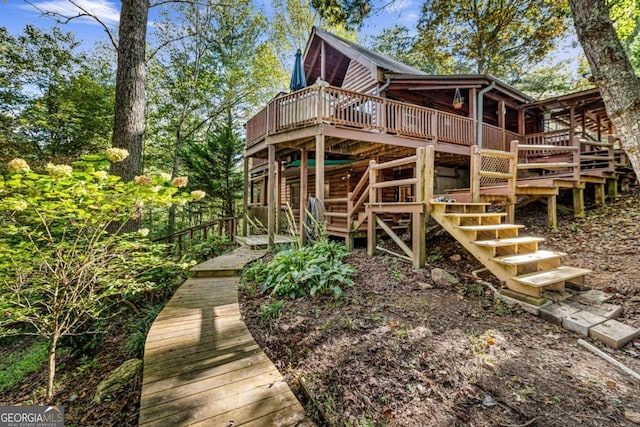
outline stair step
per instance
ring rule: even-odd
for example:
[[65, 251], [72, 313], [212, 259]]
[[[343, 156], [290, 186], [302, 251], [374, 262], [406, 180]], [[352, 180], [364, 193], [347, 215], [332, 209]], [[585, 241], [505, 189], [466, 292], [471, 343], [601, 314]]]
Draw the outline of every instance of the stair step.
[[493, 258], [494, 261], [501, 264], [510, 265], [522, 265], [540, 261], [555, 259], [566, 255], [566, 253], [544, 250], [539, 250], [539, 251], [527, 254], [522, 254], [502, 256]]
[[541, 272], [532, 273], [514, 277], [513, 279], [525, 285], [537, 287], [541, 287], [554, 284], [563, 281], [574, 279], [583, 276], [592, 272], [592, 270], [581, 268], [566, 266], [561, 266], [554, 269]]
[[460, 226], [456, 227], [461, 230], [468, 231], [489, 231], [502, 230], [517, 229], [524, 228], [524, 225], [508, 224], [494, 224], [490, 225], [478, 225]]
[[485, 218], [498, 217], [505, 217], [507, 213], [498, 212], [492, 213], [488, 213], [484, 212], [486, 213], [444, 213], [443, 216], [448, 217], [471, 218], [481, 217]]
[[429, 204], [438, 205], [461, 206], [490, 206], [491, 204], [492, 203], [476, 202], [452, 202], [438, 201], [434, 199], [432, 199], [429, 203]]
[[489, 240], [475, 241], [474, 243], [479, 246], [488, 247], [499, 247], [515, 245], [520, 244], [526, 244], [540, 242], [544, 241], [546, 239], [539, 237], [520, 236], [522, 237]]
[[518, 144], [518, 149], [523, 151], [530, 150], [534, 150], [557, 151], [565, 151], [576, 150], [579, 148], [576, 146], [567, 146], [545, 145], [536, 145], [522, 144]]
[[567, 163], [564, 162], [560, 163], [519, 163], [517, 166], [518, 169], [534, 169], [536, 168], [545, 169], [566, 168], [570, 168], [580, 166], [576, 163]]

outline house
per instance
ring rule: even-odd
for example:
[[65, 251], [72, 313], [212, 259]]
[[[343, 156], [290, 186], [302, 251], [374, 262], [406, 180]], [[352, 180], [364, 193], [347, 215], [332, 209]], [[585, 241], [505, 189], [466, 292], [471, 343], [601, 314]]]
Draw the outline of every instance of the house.
[[[355, 238], [366, 237], [370, 254], [383, 249], [377, 246], [377, 235], [388, 234], [404, 253], [395, 254], [412, 261], [417, 268], [425, 263], [425, 222], [429, 216], [440, 223], [467, 247], [514, 290], [539, 298], [543, 288], [558, 289], [567, 280], [581, 280], [585, 273], [574, 269], [564, 279], [531, 290], [513, 277], [559, 268], [558, 255], [543, 253], [544, 260], [511, 264], [492, 260], [499, 256], [538, 253], [537, 240], [518, 239], [517, 228], [508, 228], [503, 219], [513, 222], [515, 204], [542, 198], [547, 203], [550, 223], [556, 225], [556, 198], [560, 191], [572, 191], [576, 215], [584, 215], [584, 190], [593, 187], [598, 201], [603, 204], [607, 188], [612, 196], [618, 190], [615, 163], [615, 137], [596, 89], [538, 102], [492, 75], [433, 76], [318, 28], [313, 28], [305, 50], [303, 62], [307, 82], [314, 84], [291, 94], [280, 94], [246, 123], [245, 184], [245, 214], [266, 223], [271, 243], [284, 224], [281, 215], [285, 206], [290, 206], [300, 230], [304, 230], [310, 200], [322, 208], [319, 215], [329, 235], [342, 237], [350, 248]], [[485, 202], [502, 203], [506, 212], [493, 215], [485, 211]], [[484, 247], [476, 242], [507, 239], [498, 246]], [[398, 236], [407, 231], [411, 236], [411, 247]]]

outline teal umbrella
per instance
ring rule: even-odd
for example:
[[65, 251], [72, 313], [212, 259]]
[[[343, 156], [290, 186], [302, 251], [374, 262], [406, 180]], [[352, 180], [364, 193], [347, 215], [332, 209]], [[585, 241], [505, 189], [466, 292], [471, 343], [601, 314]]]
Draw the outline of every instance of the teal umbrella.
[[302, 62], [302, 54], [300, 49], [298, 49], [296, 55], [293, 71], [289, 87], [292, 92], [305, 88], [307, 85], [306, 81], [305, 74]]

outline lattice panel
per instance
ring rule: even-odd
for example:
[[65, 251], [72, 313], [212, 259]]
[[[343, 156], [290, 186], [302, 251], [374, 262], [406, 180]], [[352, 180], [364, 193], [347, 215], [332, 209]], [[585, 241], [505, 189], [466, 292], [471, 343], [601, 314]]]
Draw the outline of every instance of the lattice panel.
[[[499, 158], [495, 157], [481, 156], [481, 170], [485, 171], [507, 173], [509, 173], [509, 158]], [[480, 185], [504, 184], [508, 182], [506, 179], [500, 178], [488, 177], [480, 176]]]

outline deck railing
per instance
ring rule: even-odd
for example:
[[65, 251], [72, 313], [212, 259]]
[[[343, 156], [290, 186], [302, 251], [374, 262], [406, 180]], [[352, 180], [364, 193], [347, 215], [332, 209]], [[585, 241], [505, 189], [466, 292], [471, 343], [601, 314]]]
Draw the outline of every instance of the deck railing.
[[[273, 99], [267, 106], [247, 122], [247, 147], [251, 147], [266, 135], [306, 125], [326, 123], [348, 127], [469, 146], [476, 143], [476, 128], [474, 119], [434, 109], [328, 86], [313, 86]], [[508, 149], [505, 144], [512, 139], [521, 139], [518, 135], [484, 123], [483, 129], [484, 145], [496, 149]]]

